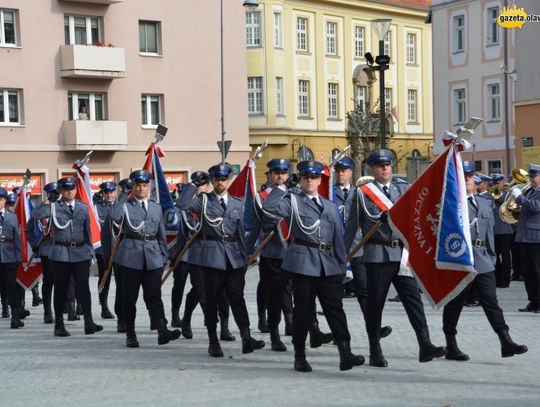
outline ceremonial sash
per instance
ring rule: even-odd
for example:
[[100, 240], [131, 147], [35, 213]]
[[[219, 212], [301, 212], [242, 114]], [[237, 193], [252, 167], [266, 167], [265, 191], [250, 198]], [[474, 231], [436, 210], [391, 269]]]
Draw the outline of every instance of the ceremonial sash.
[[[387, 211], [392, 208], [393, 204], [387, 196], [378, 188], [372, 183], [364, 184], [359, 187], [362, 191], [382, 212]], [[413, 277], [412, 271], [410, 270], [408, 261], [409, 253], [407, 249], [404, 246], [402, 250], [402, 255], [400, 263], [400, 268], [398, 274], [402, 276]]]

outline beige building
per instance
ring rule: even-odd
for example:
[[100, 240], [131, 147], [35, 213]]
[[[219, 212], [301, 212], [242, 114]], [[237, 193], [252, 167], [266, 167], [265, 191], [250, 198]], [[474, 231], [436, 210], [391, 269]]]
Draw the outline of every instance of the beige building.
[[[44, 0], [34, 1], [0, 0], [0, 184], [9, 188], [19, 182], [27, 166], [34, 174], [34, 193], [39, 193], [39, 187], [70, 172], [73, 162], [93, 150], [90, 166], [95, 187], [103, 180], [124, 178], [144, 163], [146, 150], [154, 135], [158, 122], [170, 129], [161, 145], [166, 154], [161, 163], [171, 184], [185, 179], [193, 171], [207, 168], [221, 159], [216, 142], [220, 139], [220, 2], [163, 0], [157, 2], [145, 0]], [[243, 164], [249, 155], [247, 103], [245, 32], [245, 13], [241, 0], [227, 1], [224, 18], [225, 132], [233, 144], [227, 160], [233, 164]]]

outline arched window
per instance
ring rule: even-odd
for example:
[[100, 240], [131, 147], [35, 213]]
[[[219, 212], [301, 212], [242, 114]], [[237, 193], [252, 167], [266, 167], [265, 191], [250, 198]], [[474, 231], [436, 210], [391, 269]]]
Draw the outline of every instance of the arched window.
[[414, 149], [411, 153], [411, 156], [414, 157], [421, 157], [421, 154], [419, 150], [418, 149]]

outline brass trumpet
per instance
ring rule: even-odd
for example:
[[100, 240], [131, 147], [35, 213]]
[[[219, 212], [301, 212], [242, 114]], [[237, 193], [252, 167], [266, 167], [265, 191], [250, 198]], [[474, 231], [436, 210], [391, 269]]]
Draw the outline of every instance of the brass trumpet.
[[[511, 224], [517, 224], [521, 210], [521, 206], [516, 203], [514, 197], [510, 194], [508, 194], [505, 200], [499, 209], [499, 216], [504, 223]], [[528, 173], [522, 169], [516, 168], [511, 171], [513, 177], [512, 181], [508, 186], [507, 191], [510, 191], [513, 187], [517, 187], [523, 192], [530, 187], [531, 183], [528, 180]]]

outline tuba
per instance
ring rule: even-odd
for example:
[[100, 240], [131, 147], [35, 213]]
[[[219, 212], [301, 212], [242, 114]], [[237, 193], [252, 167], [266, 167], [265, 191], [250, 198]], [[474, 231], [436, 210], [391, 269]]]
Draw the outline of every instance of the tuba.
[[[521, 210], [521, 206], [516, 203], [514, 197], [510, 194], [508, 194], [505, 200], [499, 209], [499, 216], [504, 223], [511, 224], [517, 224]], [[513, 180], [506, 190], [510, 191], [514, 187], [518, 187], [523, 193], [530, 186], [530, 182], [528, 182], [528, 173], [522, 169], [516, 168], [511, 171]]]

